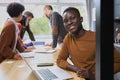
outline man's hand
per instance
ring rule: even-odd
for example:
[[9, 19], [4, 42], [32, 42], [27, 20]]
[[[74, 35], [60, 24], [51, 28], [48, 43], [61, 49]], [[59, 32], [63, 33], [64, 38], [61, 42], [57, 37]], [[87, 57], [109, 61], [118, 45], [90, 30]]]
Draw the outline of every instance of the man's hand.
[[18, 60], [22, 59], [21, 55], [17, 53], [18, 54], [15, 54], [13, 58]]
[[28, 48], [23, 51], [25, 52], [32, 52], [33, 48], [29, 48], [28, 46]]
[[80, 77], [85, 78], [90, 80], [94, 80], [93, 77], [94, 77], [92, 73], [93, 72], [91, 72], [84, 68], [81, 68], [76, 72], [79, 78]]
[[52, 44], [48, 43], [46, 43], [45, 46], [52, 46]]
[[54, 50], [56, 48], [52, 48], [52, 46], [46, 46], [45, 49], [48, 50]]
[[68, 64], [67, 67], [67, 69], [73, 71], [77, 73], [78, 77], [81, 77], [86, 79], [87, 80], [95, 80], [95, 74], [94, 74], [88, 70], [84, 68], [80, 68], [70, 64]]

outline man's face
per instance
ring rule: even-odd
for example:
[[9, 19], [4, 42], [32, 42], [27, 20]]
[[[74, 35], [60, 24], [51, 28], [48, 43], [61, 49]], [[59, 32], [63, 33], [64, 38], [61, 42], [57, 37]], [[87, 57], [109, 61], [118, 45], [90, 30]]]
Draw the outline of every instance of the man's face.
[[44, 13], [47, 18], [50, 18], [49, 10], [46, 8], [44, 8]]
[[63, 14], [64, 25], [67, 30], [68, 31], [72, 33], [74, 33], [79, 29], [81, 28], [79, 28], [81, 23], [80, 21], [80, 17], [73, 11], [68, 11]]
[[28, 16], [26, 22], [26, 26], [29, 24], [32, 19], [32, 16]]

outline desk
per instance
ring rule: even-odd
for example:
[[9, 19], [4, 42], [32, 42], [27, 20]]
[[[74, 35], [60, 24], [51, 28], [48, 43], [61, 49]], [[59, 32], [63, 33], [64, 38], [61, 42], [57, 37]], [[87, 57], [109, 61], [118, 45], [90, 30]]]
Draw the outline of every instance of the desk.
[[120, 44], [114, 43], [114, 47], [120, 52]]
[[[37, 65], [31, 64], [31, 61], [36, 58], [25, 58], [25, 60], [16, 60], [8, 59], [4, 61], [0, 64], [0, 79], [3, 80], [38, 80], [36, 76], [33, 74], [31, 68], [30, 70], [30, 66], [32, 68], [39, 69], [40, 67], [35, 66]], [[72, 79], [69, 80], [85, 80], [85, 79], [77, 77], [76, 73], [70, 71], [66, 71], [68, 72], [75, 77]], [[54, 53], [53, 54], [55, 61], [58, 55], [59, 50], [58, 50]], [[35, 56], [39, 55], [41, 53], [35, 53], [36, 55]]]
[[120, 44], [114, 43], [115, 48], [116, 47], [120, 47]]
[[37, 80], [36, 76], [32, 73], [32, 71], [25, 62], [26, 61], [20, 60], [14, 60], [10, 59], [12, 60], [6, 60], [0, 64], [0, 80]]

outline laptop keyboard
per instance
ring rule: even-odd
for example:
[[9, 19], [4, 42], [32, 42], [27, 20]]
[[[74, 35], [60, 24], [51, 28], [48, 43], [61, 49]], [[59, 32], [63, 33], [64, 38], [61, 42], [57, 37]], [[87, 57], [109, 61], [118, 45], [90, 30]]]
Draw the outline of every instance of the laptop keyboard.
[[56, 75], [52, 73], [49, 69], [42, 69], [38, 70], [38, 71], [44, 79], [45, 80], [49, 80], [56, 79], [58, 77]]

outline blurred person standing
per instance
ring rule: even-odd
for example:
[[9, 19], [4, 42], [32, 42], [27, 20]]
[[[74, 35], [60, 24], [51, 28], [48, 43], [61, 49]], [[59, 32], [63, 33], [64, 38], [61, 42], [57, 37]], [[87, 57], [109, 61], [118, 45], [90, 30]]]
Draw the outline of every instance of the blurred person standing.
[[51, 5], [45, 5], [44, 9], [44, 13], [46, 16], [50, 21], [50, 23], [52, 31], [52, 43], [51, 44], [47, 44], [53, 48], [53, 49], [57, 47], [57, 43], [61, 46], [64, 39], [67, 33], [66, 29], [65, 28], [63, 23], [63, 19], [61, 15], [57, 12], [53, 12], [53, 9]]
[[34, 37], [33, 33], [30, 28], [30, 24], [29, 24], [32, 19], [33, 18], [34, 18], [33, 14], [29, 11], [26, 11], [23, 16], [22, 20], [19, 22], [23, 25], [22, 26], [20, 34], [20, 37], [23, 39], [25, 33], [27, 30], [27, 32], [29, 36], [30, 40], [34, 42], [35, 41], [35, 37]]

